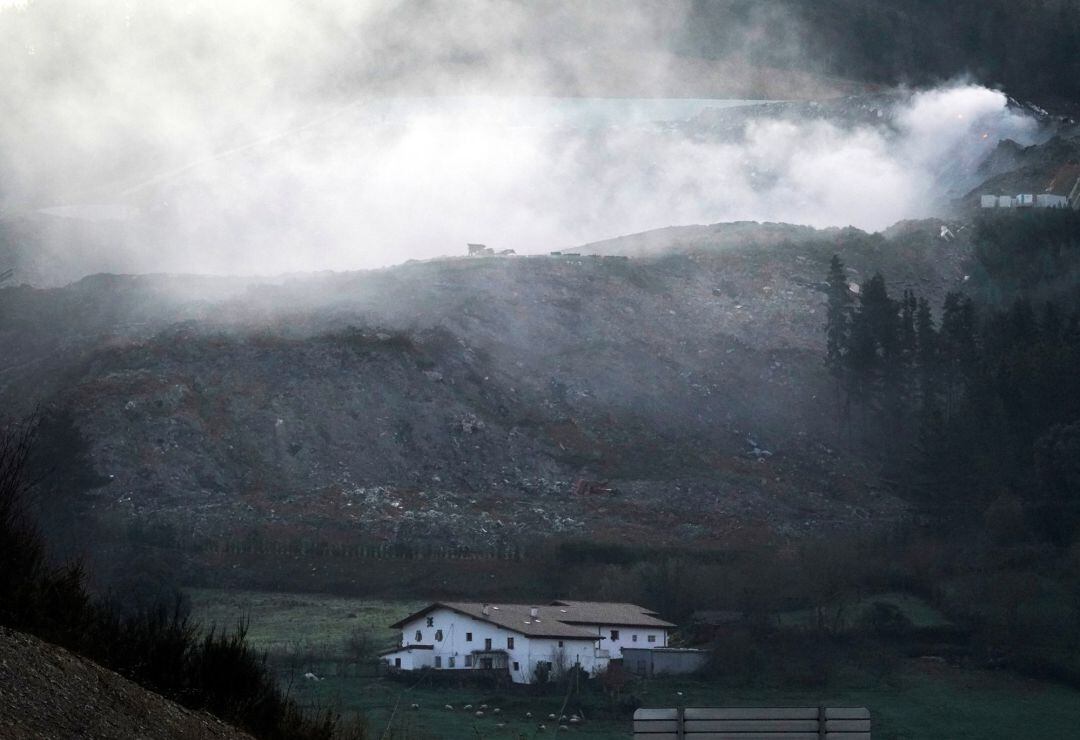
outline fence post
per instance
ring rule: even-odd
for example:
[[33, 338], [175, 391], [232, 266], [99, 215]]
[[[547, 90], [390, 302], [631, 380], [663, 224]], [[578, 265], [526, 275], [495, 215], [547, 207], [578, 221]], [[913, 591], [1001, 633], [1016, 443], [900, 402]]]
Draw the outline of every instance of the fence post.
[[818, 706], [818, 734], [820, 739], [823, 740], [827, 737], [827, 714], [825, 706]]
[[677, 732], [676, 736], [678, 740], [683, 740], [685, 736], [685, 709], [682, 707], [677, 707]]

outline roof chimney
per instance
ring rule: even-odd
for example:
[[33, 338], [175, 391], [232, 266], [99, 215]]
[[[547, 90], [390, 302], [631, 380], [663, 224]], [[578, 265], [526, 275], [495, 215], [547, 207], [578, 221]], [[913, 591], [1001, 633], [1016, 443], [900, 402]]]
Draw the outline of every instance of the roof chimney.
[[538, 608], [536, 607], [531, 607], [530, 610], [530, 617], [534, 619], [538, 618]]
[[489, 605], [485, 603], [484, 603], [481, 608], [482, 614], [486, 616], [490, 614]]

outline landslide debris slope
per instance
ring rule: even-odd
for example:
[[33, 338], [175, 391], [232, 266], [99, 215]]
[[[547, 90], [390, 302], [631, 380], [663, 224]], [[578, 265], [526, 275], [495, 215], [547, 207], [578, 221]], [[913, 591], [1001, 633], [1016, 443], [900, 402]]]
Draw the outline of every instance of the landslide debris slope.
[[102, 738], [131, 738], [141, 740], [239, 740], [252, 737], [204, 713], [194, 712], [149, 691], [94, 663], [27, 634], [0, 627], [0, 737], [12, 740], [64, 740]]
[[821, 285], [831, 254], [840, 253], [855, 284], [881, 268], [896, 293], [909, 286], [939, 305], [943, 293], [961, 283], [969, 247], [964, 238], [942, 240], [939, 221], [900, 224], [886, 234], [749, 224], [690, 227], [592, 245], [577, 255], [440, 259], [367, 272], [301, 275], [270, 282], [159, 276], [96, 276], [60, 289], [9, 288], [0, 292], [0, 339], [9, 350], [0, 369], [0, 392], [12, 406], [35, 398], [68, 411], [88, 445], [87, 459], [103, 484], [80, 495], [77, 506], [112, 520], [170, 523], [185, 537], [210, 539], [254, 532], [285, 536], [308, 533], [343, 542], [407, 541], [478, 547], [551, 534], [705, 544], [756, 541], [860, 523], [893, 522], [903, 507], [856, 458], [840, 451], [833, 392], [821, 358], [824, 318]]

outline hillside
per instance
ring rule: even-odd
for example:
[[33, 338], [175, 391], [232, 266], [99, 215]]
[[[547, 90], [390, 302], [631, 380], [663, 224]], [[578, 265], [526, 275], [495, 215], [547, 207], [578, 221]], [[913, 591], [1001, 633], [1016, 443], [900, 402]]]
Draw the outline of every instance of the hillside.
[[17, 406], [41, 398], [53, 409], [66, 409], [87, 444], [85, 455], [64, 454], [70, 438], [51, 440], [59, 459], [84, 460], [100, 483], [71, 502], [99, 519], [169, 525], [185, 543], [208, 544], [243, 535], [283, 539], [314, 535], [335, 543], [423, 542], [481, 550], [552, 534], [718, 545], [757, 542], [861, 522], [894, 522], [903, 510], [868, 465], [838, 448], [833, 392], [821, 360], [821, 283], [830, 255], [841, 253], [856, 283], [882, 268], [900, 289], [912, 286], [935, 301], [962, 281], [967, 243], [939, 239], [939, 221], [899, 225], [887, 235], [769, 225], [690, 227], [593, 245], [582, 251], [652, 256], [567, 255], [546, 257], [446, 258], [369, 272], [301, 275], [273, 282], [154, 276], [96, 276], [60, 289], [11, 288], [0, 292], [0, 339], [10, 350], [0, 375], [4, 400]]
[[932, 84], [949, 78], [968, 77], [989, 85], [1003, 86], [1019, 96], [1036, 98], [1075, 113], [1080, 92], [1075, 44], [1080, 32], [1080, 5], [1074, 0], [1048, 0], [1020, 3], [1003, 0], [955, 0], [946, 4], [916, 0], [775, 0], [766, 4], [749, 0], [692, 3], [679, 48], [689, 54], [718, 58], [744, 54], [763, 64], [842, 76], [850, 80], [889, 85]]
[[209, 715], [191, 711], [161, 697], [94, 663], [26, 634], [0, 627], [0, 736], [11, 739], [66, 740], [77, 738], [138, 738], [142, 740], [209, 740], [213, 738], [242, 739], [250, 736], [222, 723]]

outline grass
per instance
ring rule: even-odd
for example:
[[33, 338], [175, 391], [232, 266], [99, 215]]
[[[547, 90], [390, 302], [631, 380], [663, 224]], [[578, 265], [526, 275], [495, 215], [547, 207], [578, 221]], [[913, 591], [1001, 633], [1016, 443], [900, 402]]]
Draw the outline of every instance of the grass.
[[[895, 679], [895, 685], [865, 688], [792, 691], [723, 689], [704, 680], [687, 678], [654, 679], [627, 687], [648, 707], [674, 706], [867, 706], [873, 714], [875, 740], [949, 739], [954, 740], [1012, 740], [1025, 737], [1072, 738], [1080, 724], [1080, 693], [1065, 687], [1021, 680], [1001, 673], [924, 665], [912, 660]], [[537, 738], [555, 734], [558, 728], [546, 716], [560, 711], [562, 696], [534, 697], [510, 691], [500, 695], [480, 690], [416, 687], [384, 679], [355, 680], [330, 678], [294, 686], [294, 697], [302, 704], [339, 707], [342, 711], [363, 713], [373, 731], [398, 738]], [[569, 734], [597, 740], [630, 737], [630, 718], [610, 719], [591, 718], [586, 710], [586, 723], [573, 728]], [[482, 719], [462, 709], [467, 703], [476, 708], [485, 703], [503, 710], [498, 716], [488, 711]], [[525, 719], [525, 712], [532, 712], [533, 719]], [[537, 729], [542, 722], [547, 731]]]
[[253, 647], [274, 657], [303, 651], [314, 652], [326, 660], [346, 659], [345, 640], [358, 628], [370, 632], [374, 649], [379, 650], [396, 645], [400, 633], [387, 626], [423, 606], [421, 602], [340, 598], [326, 595], [231, 591], [212, 589], [192, 589], [188, 591], [191, 600], [193, 617], [203, 624], [231, 628], [241, 619], [249, 622], [248, 638]]

